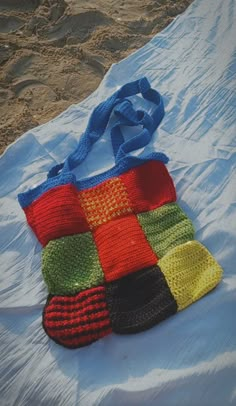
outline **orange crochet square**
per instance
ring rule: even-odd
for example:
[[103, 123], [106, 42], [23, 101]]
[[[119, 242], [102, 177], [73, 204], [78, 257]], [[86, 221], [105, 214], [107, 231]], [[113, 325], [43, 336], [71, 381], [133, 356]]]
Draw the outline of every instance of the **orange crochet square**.
[[113, 178], [95, 187], [82, 191], [80, 191], [79, 195], [80, 201], [87, 219], [87, 221], [91, 229], [93, 229], [102, 224], [106, 223], [111, 220], [122, 216], [132, 212], [129, 199], [128, 194], [124, 185], [119, 178]]
[[94, 232], [94, 238], [97, 246], [99, 258], [103, 269], [104, 275], [106, 281], [112, 281], [131, 273], [156, 264], [158, 260], [157, 256], [150, 247], [135, 215], [132, 214], [127, 216], [117, 219], [111, 221], [98, 227]]

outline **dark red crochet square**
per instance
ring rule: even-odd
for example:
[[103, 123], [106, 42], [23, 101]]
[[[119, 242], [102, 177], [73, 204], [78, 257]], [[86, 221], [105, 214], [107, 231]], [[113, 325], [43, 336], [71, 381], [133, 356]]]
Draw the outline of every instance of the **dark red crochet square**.
[[132, 272], [139, 270], [157, 263], [158, 259], [147, 241], [143, 232], [135, 215], [127, 215], [127, 216], [117, 219], [111, 221], [98, 227], [94, 232], [94, 238], [97, 246], [99, 258], [103, 269], [105, 280], [110, 281], [117, 279]]
[[173, 314], [177, 312], [177, 304], [168, 286], [164, 276], [158, 266], [154, 266], [135, 273], [131, 274], [120, 279], [106, 284], [106, 298], [110, 315], [112, 330], [117, 333], [121, 334], [136, 333], [150, 328]]
[[165, 204], [171, 202], [176, 201], [176, 194], [173, 182], [164, 164], [159, 161], [149, 161], [121, 175], [120, 178], [126, 186], [131, 203], [131, 207], [135, 213], [138, 213], [152, 210]]
[[78, 198], [78, 191], [74, 186], [69, 184], [69, 185], [58, 186], [46, 192], [29, 206], [24, 209], [28, 222], [35, 233], [38, 239], [44, 247], [50, 240], [51, 240], [65, 236], [89, 231], [89, 227]]

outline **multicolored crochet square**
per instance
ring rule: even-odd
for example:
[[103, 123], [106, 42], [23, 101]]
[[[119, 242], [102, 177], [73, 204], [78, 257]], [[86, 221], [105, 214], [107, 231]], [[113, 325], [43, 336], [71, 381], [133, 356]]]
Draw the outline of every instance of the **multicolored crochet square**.
[[129, 198], [128, 193], [123, 183], [120, 178], [116, 177], [109, 180], [100, 185], [94, 187], [80, 192], [79, 197], [80, 201], [90, 228], [93, 229], [116, 218], [122, 217], [124, 215], [132, 212]]
[[74, 181], [63, 184], [59, 184], [41, 193], [28, 205], [24, 209], [28, 222], [43, 246], [42, 261], [42, 273], [50, 294], [43, 315], [43, 325], [46, 332], [54, 341], [69, 348], [75, 348], [87, 345], [112, 332], [123, 334], [139, 332], [151, 327], [197, 300], [217, 285], [221, 278], [222, 270], [208, 251], [199, 243], [194, 240], [194, 230], [191, 222], [176, 202], [176, 194], [173, 182], [164, 164], [152, 159], [118, 175], [105, 180], [94, 186], [81, 190]]

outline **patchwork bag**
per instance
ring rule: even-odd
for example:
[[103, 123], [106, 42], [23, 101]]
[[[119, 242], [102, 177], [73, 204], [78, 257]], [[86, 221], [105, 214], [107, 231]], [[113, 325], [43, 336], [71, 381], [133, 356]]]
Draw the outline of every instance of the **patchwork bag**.
[[[165, 165], [169, 161], [165, 154], [156, 152], [140, 156], [134, 155], [135, 151], [146, 146], [164, 116], [163, 102], [159, 93], [151, 88], [147, 79], [143, 78], [123, 86], [104, 102], [98, 105], [93, 112], [76, 150], [63, 163], [52, 168], [46, 181], [37, 187], [19, 195], [18, 199], [25, 213], [28, 223], [42, 245], [42, 272], [49, 294], [43, 313], [43, 326], [49, 337], [59, 344], [69, 348], [76, 348], [87, 345], [113, 332], [120, 334], [138, 333], [149, 328], [193, 303], [215, 287], [222, 277], [222, 270], [207, 249], [194, 239], [194, 229], [192, 223], [177, 203], [175, 187]], [[94, 144], [111, 126], [110, 135], [116, 164], [106, 172], [78, 181], [73, 171], [84, 160]], [[136, 111], [129, 97], [139, 93], [156, 108], [149, 114], [141, 109]], [[122, 126], [136, 127], [136, 134], [125, 140], [121, 130]], [[113, 125], [107, 126], [112, 115]]]

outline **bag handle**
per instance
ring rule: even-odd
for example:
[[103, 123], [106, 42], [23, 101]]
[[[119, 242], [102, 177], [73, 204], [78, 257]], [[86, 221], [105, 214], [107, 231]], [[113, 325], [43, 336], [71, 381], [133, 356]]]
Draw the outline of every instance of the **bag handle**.
[[[116, 162], [121, 159], [129, 153], [148, 144], [153, 133], [160, 123], [164, 115], [164, 107], [161, 95], [156, 90], [152, 89], [146, 76], [136, 81], [125, 84], [122, 87], [106, 100], [98, 105], [93, 111], [91, 115], [86, 129], [80, 140], [76, 149], [68, 157], [64, 163], [55, 166], [48, 172], [48, 178], [55, 176], [62, 170], [62, 172], [68, 172], [72, 170], [85, 160], [94, 143], [102, 136], [105, 130], [112, 112], [114, 108], [114, 112], [118, 118], [118, 122], [111, 128], [111, 138]], [[153, 113], [150, 115], [141, 110], [135, 111], [130, 100], [126, 98], [135, 95], [141, 93], [144, 99], [152, 102], [157, 105]], [[120, 129], [121, 125], [127, 125], [131, 126], [142, 125], [143, 129], [140, 134], [125, 142]]]
[[[159, 125], [164, 115], [164, 108], [163, 103], [161, 97], [158, 106], [151, 115], [141, 110], [134, 111], [132, 104], [129, 100], [124, 101], [123, 103], [114, 108], [114, 113], [119, 117], [119, 121], [112, 127], [111, 132], [111, 137], [113, 149], [115, 157], [116, 163], [132, 152], [147, 145], [151, 140], [153, 133]], [[135, 126], [142, 126], [143, 130], [137, 135], [125, 142], [123, 135], [120, 128], [122, 125]]]

